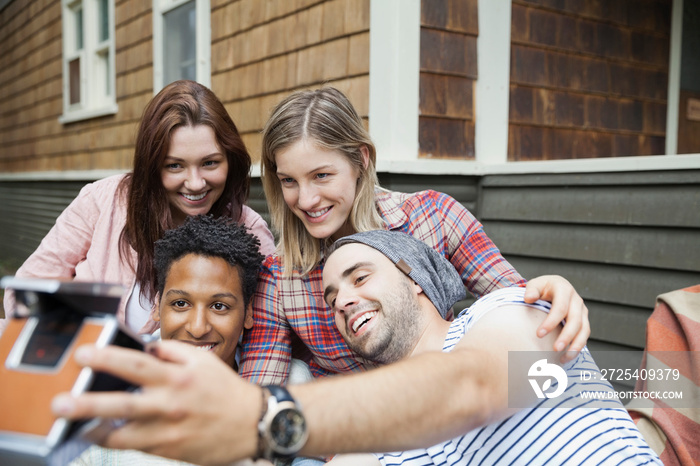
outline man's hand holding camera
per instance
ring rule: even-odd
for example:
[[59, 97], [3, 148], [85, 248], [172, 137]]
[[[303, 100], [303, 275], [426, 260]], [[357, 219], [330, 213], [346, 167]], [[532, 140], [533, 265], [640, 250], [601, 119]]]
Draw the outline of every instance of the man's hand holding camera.
[[[154, 454], [204, 464], [229, 463], [231, 458], [245, 458], [255, 456], [257, 449], [257, 424], [261, 408], [259, 403], [237, 403], [236, 400], [262, 400], [260, 388], [244, 381], [217, 357], [175, 341], [164, 341], [153, 345], [151, 351], [157, 358], [145, 353], [110, 347], [99, 349], [87, 345], [76, 350], [75, 357], [79, 364], [110, 373], [143, 387], [139, 393], [87, 393], [75, 398], [68, 394], [58, 395], [51, 406], [55, 415], [72, 419], [101, 417], [126, 419], [125, 425], [109, 433], [101, 443], [105, 446], [115, 448], [135, 448]], [[221, 400], [232, 400], [229, 405], [221, 406]], [[236, 433], [230, 430], [236, 425]]]

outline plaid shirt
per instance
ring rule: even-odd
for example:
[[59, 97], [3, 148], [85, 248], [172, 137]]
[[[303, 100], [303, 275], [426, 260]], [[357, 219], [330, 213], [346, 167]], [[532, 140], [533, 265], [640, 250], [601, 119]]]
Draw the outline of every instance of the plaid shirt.
[[[335, 325], [334, 316], [323, 300], [322, 273], [324, 258], [306, 277], [297, 274], [285, 279], [280, 259], [276, 254], [267, 257], [263, 264], [253, 305], [254, 327], [245, 333], [241, 375], [258, 384], [284, 384], [288, 376], [293, 332], [311, 352], [310, 368], [315, 377], [350, 371], [362, 370], [369, 363], [357, 356], [348, 348]], [[524, 280], [501, 255], [497, 248], [484, 232], [481, 225], [469, 211], [448, 195], [430, 190], [416, 193], [401, 193], [388, 191], [378, 188], [376, 192], [376, 203], [387, 229], [405, 232], [423, 241], [444, 255], [458, 270], [467, 289], [477, 298], [499, 288], [525, 284]]]

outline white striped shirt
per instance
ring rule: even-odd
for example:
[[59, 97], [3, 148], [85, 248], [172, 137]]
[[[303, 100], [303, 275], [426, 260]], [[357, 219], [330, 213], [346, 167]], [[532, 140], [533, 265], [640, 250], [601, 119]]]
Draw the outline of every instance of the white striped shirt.
[[[512, 464], [535, 465], [618, 465], [663, 464], [644, 440], [622, 404], [618, 400], [594, 401], [583, 401], [577, 396], [581, 391], [596, 390], [612, 390], [611, 386], [599, 376], [597, 380], [582, 380], [581, 371], [599, 371], [588, 350], [584, 349], [575, 359], [564, 366], [568, 379], [567, 389], [558, 397], [546, 398], [534, 407], [523, 410], [505, 420], [471, 431], [460, 437], [423, 449], [377, 455], [383, 465], [508, 465]], [[532, 304], [523, 303], [524, 288], [510, 287], [493, 292], [479, 300], [452, 323], [443, 348], [445, 352], [451, 351], [473, 325], [488, 312], [507, 304], [522, 304], [548, 312], [550, 304], [542, 301]]]

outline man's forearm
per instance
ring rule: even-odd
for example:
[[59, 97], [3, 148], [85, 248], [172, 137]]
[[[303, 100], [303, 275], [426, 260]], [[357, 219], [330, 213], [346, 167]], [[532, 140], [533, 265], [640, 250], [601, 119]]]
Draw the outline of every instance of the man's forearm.
[[484, 354], [477, 358], [463, 358], [458, 351], [452, 353], [428, 353], [388, 366], [365, 373], [331, 378], [308, 384], [288, 388], [302, 406], [308, 423], [310, 435], [306, 447], [301, 451], [305, 455], [321, 455], [350, 452], [381, 452], [402, 450], [429, 446], [456, 436], [504, 415], [505, 393], [493, 388], [496, 384], [486, 378], [489, 371], [482, 370], [492, 356]]

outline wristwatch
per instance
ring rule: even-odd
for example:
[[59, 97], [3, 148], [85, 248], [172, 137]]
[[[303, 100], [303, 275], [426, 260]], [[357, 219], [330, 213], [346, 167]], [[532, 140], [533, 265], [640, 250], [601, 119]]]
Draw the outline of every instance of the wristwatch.
[[263, 387], [263, 410], [261, 418], [258, 424], [259, 442], [259, 456], [276, 464], [276, 460], [294, 458], [306, 442], [308, 435], [306, 421], [299, 405], [284, 387], [273, 385]]

